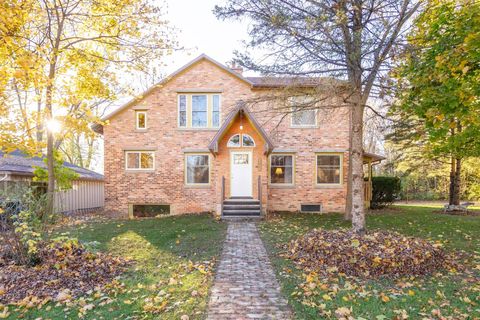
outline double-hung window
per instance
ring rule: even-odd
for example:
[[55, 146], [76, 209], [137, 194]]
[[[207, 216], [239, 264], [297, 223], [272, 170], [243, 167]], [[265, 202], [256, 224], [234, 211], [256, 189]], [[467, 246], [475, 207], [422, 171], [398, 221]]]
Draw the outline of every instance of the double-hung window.
[[207, 96], [205, 95], [192, 95], [192, 127], [202, 128], [207, 127], [207, 121], [208, 123], [207, 114]]
[[290, 98], [291, 110], [291, 127], [315, 127], [317, 124], [317, 111], [313, 99], [308, 97], [303, 96], [301, 97]]
[[342, 166], [343, 162], [343, 156], [340, 154], [316, 154], [316, 185], [338, 185], [342, 184], [343, 170]]
[[187, 185], [208, 185], [210, 182], [210, 163], [208, 154], [188, 154], [185, 156], [186, 168], [185, 181]]
[[212, 98], [212, 127], [219, 127], [220, 125], [220, 95], [213, 95]]
[[272, 154], [270, 157], [270, 183], [277, 185], [292, 185], [294, 177], [294, 158], [292, 154], [288, 155]]
[[178, 126], [181, 128], [191, 128], [195, 129], [210, 128], [217, 128], [220, 126], [221, 116], [221, 100], [219, 94], [204, 94], [200, 93], [184, 94], [183, 93], [178, 95]]
[[153, 151], [125, 151], [125, 166], [127, 170], [154, 170], [154, 162], [155, 156]]
[[178, 105], [179, 115], [178, 113], [179, 121], [179, 127], [186, 127], [187, 125], [187, 99], [186, 95], [180, 95], [178, 98]]

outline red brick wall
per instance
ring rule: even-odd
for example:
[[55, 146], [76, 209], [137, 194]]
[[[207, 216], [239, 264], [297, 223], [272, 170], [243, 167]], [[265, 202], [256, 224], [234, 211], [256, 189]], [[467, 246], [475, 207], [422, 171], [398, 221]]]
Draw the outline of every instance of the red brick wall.
[[[135, 131], [135, 112], [131, 107], [114, 116], [104, 128], [105, 148], [105, 179], [106, 209], [127, 215], [129, 204], [171, 204], [171, 212], [175, 214], [208, 211], [218, 211], [220, 207], [221, 175], [226, 177], [227, 196], [229, 192], [230, 161], [226, 143], [230, 136], [239, 131], [239, 123], [234, 123], [219, 144], [219, 154], [215, 157], [211, 156], [211, 179], [209, 187], [196, 188], [185, 186], [184, 179], [184, 150], [189, 149], [206, 149], [217, 130], [195, 130], [177, 129], [177, 91], [191, 88], [221, 90], [221, 121], [225, 120], [228, 112], [234, 108], [238, 100], [244, 100], [264, 94], [264, 91], [252, 91], [249, 85], [207, 61], [202, 60], [175, 77], [137, 104], [148, 109], [148, 129], [144, 132]], [[253, 196], [257, 197], [257, 177], [261, 175], [263, 194], [263, 206], [269, 210], [279, 210], [298, 211], [301, 203], [322, 202], [326, 211], [344, 211], [346, 184], [339, 188], [320, 189], [315, 187], [314, 180], [315, 151], [319, 149], [348, 149], [348, 119], [343, 112], [338, 111], [322, 113], [319, 119], [319, 127], [314, 129], [294, 129], [289, 127], [290, 119], [281, 123], [272, 120], [266, 112], [254, 113], [256, 117], [270, 135], [277, 149], [294, 149], [296, 162], [295, 188], [281, 189], [268, 188], [268, 158], [263, 153], [263, 142], [260, 135], [244, 120], [244, 132], [250, 134], [257, 144], [253, 151]], [[125, 170], [124, 149], [141, 149], [152, 148], [155, 153], [155, 170], [151, 172], [129, 172]], [[348, 159], [345, 153], [345, 173]]]

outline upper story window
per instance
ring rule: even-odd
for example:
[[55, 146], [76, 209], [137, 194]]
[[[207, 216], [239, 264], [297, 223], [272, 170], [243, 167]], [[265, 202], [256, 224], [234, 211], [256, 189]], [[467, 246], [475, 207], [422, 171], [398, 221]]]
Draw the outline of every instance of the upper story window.
[[155, 156], [153, 151], [125, 151], [125, 166], [127, 170], [154, 170], [154, 160]]
[[232, 136], [231, 136], [228, 142], [227, 143], [227, 147], [255, 147], [255, 142], [251, 136], [247, 134], [236, 134]]
[[186, 95], [180, 95], [178, 98], [179, 119], [179, 126], [182, 127], [186, 127], [187, 125], [187, 108]]
[[315, 127], [317, 124], [317, 112], [314, 102], [312, 98], [305, 96], [300, 97], [295, 97], [290, 99], [291, 109], [291, 127]]
[[142, 130], [147, 129], [147, 112], [145, 111], [137, 111], [135, 112], [136, 116], [136, 129]]
[[194, 93], [190, 94], [178, 94], [178, 124], [180, 128], [218, 128], [220, 124], [221, 103], [219, 94], [201, 94]]
[[342, 164], [343, 160], [343, 156], [340, 154], [316, 154], [316, 185], [339, 185], [342, 183], [343, 171]]

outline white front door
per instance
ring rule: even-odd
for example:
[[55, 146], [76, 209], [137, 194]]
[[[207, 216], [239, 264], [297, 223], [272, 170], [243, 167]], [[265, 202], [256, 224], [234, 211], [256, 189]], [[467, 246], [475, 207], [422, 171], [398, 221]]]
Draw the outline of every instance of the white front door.
[[238, 196], [252, 196], [252, 152], [239, 152], [230, 152], [231, 164], [231, 197]]

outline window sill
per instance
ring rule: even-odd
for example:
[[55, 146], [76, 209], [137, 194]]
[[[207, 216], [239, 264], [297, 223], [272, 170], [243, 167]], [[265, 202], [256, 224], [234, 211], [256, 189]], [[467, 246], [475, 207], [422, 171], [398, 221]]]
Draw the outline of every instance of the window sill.
[[199, 184], [193, 185], [186, 184], [183, 186], [187, 189], [209, 189], [211, 188], [211, 184], [207, 184], [203, 185]]
[[272, 189], [294, 189], [296, 186], [293, 184], [269, 184], [268, 187]]
[[136, 127], [135, 132], [147, 132], [148, 130], [148, 128], [142, 129], [137, 128]]
[[154, 173], [155, 171], [155, 169], [125, 169], [125, 172], [128, 173]]
[[217, 131], [220, 129], [218, 128], [177, 128], [178, 131]]
[[307, 125], [303, 126], [297, 125], [291, 125], [290, 128], [297, 129], [315, 129], [320, 127], [317, 125]]
[[315, 188], [320, 189], [341, 189], [345, 186], [342, 184], [327, 184], [323, 185], [321, 184], [317, 184], [316, 183]]

